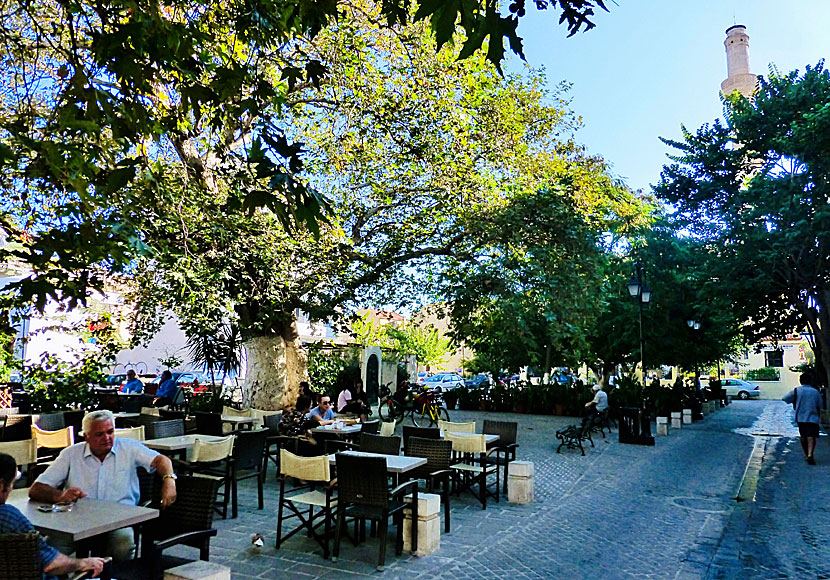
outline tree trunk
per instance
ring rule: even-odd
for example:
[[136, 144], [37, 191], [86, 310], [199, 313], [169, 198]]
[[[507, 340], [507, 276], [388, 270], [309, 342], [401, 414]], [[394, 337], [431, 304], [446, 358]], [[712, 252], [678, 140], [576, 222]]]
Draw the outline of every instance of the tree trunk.
[[267, 410], [279, 410], [294, 406], [299, 392], [299, 381], [308, 380], [307, 367], [307, 355], [300, 342], [295, 320], [284, 326], [276, 336], [254, 337], [244, 343], [247, 355], [247, 371], [243, 387], [252, 407]]

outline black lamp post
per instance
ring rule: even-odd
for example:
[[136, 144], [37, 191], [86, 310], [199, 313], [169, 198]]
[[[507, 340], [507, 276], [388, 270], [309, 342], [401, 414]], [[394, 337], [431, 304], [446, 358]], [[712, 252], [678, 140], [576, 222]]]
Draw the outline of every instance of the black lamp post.
[[642, 266], [639, 262], [635, 264], [635, 276], [628, 282], [627, 287], [630, 295], [633, 299], [637, 300], [639, 312], [639, 328], [640, 350], [640, 356], [642, 379], [642, 384], [645, 388], [645, 353], [645, 337], [643, 331], [643, 307], [650, 302], [651, 294], [651, 290], [643, 283], [644, 271]]
[[[688, 327], [693, 331], [698, 331], [700, 328], [700, 322], [694, 319], [688, 319], [686, 322]], [[697, 357], [695, 357], [694, 362], [694, 377], [695, 387], [698, 388], [700, 387], [697, 361]]]

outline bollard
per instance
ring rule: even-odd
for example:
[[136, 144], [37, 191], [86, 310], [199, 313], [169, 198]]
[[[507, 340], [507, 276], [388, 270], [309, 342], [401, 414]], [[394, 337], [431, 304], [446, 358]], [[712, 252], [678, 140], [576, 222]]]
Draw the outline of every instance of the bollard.
[[169, 569], [164, 572], [164, 580], [230, 580], [230, 568], [216, 564], [211, 562], [198, 560]]
[[[436, 494], [424, 493], [418, 493], [418, 521], [417, 525], [418, 535], [416, 556], [424, 556], [432, 553], [440, 549], [440, 534], [441, 528], [439, 515], [441, 507], [440, 496]], [[412, 520], [410, 508], [404, 508], [403, 536], [404, 550], [411, 551], [412, 542], [411, 531]], [[411, 496], [407, 496], [404, 501], [411, 503]]]
[[669, 427], [668, 423], [669, 419], [668, 417], [663, 417], [659, 416], [656, 418], [657, 426], [657, 435], [666, 436], [669, 434]]
[[693, 419], [692, 418], [692, 410], [690, 409], [683, 409], [682, 414], [683, 412], [683, 423], [686, 424], [691, 424]]
[[534, 464], [529, 461], [513, 461], [509, 463], [508, 484], [508, 502], [516, 504], [526, 504], [535, 502]]
[[681, 429], [682, 423], [682, 412], [671, 412], [671, 429]]

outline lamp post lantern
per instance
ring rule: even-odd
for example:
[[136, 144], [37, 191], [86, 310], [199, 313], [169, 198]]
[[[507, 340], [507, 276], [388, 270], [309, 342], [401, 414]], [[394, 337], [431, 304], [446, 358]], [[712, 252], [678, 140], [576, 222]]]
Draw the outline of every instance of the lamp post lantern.
[[645, 337], [643, 331], [643, 307], [650, 302], [651, 296], [651, 290], [643, 283], [644, 271], [642, 266], [639, 262], [635, 264], [635, 276], [628, 282], [627, 286], [630, 296], [637, 301], [639, 314], [639, 327], [640, 357], [642, 384], [645, 388], [646, 371], [645, 370]]
[[[694, 332], [700, 330], [700, 322], [695, 319], [688, 319], [686, 322], [688, 327]], [[698, 371], [697, 356], [694, 359], [694, 382], [696, 388], [700, 388], [699, 375]]]
[[[621, 409], [620, 438], [620, 443], [632, 443], [650, 445], [654, 445], [654, 438], [651, 434], [650, 423], [650, 414], [646, 412], [646, 402], [644, 397], [640, 404], [640, 408]], [[651, 301], [651, 290], [644, 284], [644, 269], [638, 261], [635, 265], [634, 277], [628, 282], [627, 287], [630, 296], [637, 301], [639, 318], [640, 359], [643, 394], [645, 398], [646, 373], [645, 360], [645, 336], [643, 330], [643, 308]], [[623, 432], [623, 424], [627, 425], [625, 436]]]

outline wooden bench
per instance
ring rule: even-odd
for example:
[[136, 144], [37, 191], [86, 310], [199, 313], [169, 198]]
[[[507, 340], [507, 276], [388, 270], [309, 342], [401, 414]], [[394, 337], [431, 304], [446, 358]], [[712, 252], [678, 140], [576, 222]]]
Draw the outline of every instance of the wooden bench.
[[594, 448], [594, 444], [591, 436], [592, 426], [592, 417], [588, 416], [583, 418], [581, 424], [568, 426], [561, 429], [556, 432], [556, 436], [561, 442], [556, 450], [559, 454], [563, 446], [569, 449], [579, 449], [584, 457], [585, 453], [582, 441], [589, 441]]

